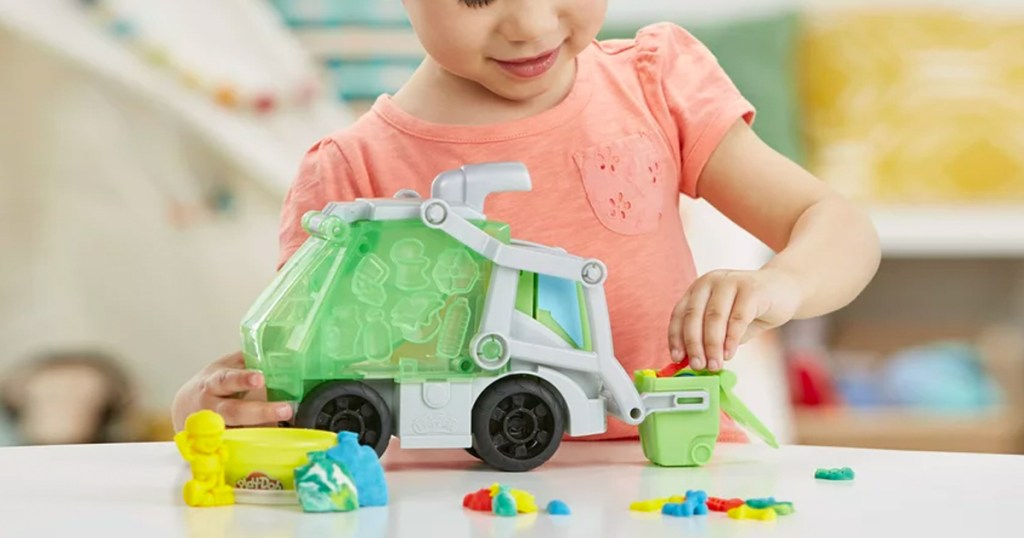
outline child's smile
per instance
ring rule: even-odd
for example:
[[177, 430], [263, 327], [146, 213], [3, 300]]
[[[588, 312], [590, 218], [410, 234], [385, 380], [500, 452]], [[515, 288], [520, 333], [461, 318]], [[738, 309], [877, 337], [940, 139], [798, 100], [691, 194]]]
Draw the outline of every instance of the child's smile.
[[507, 60], [493, 59], [500, 67], [515, 77], [527, 79], [538, 77], [548, 72], [556, 63], [559, 57], [562, 45], [560, 43], [558, 46], [536, 55]]
[[521, 103], [539, 98], [556, 103], [568, 90], [574, 77], [576, 56], [593, 41], [603, 22], [607, 0], [500, 0], [478, 1], [454, 0], [405, 0], [408, 15], [431, 64], [438, 66], [440, 78], [430, 80], [426, 85], [444, 89], [450, 98], [467, 81], [504, 100]]

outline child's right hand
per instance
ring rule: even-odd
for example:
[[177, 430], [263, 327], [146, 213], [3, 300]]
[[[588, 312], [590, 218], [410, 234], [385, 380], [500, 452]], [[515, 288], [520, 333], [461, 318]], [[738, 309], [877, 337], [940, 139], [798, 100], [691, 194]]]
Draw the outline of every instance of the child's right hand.
[[222, 357], [205, 368], [183, 385], [176, 395], [172, 408], [172, 420], [176, 432], [183, 429], [185, 420], [190, 414], [203, 409], [209, 409], [221, 415], [228, 426], [249, 426], [275, 423], [291, 418], [292, 410], [290, 404], [267, 402], [263, 377], [262, 373], [245, 369], [244, 358], [240, 351]]

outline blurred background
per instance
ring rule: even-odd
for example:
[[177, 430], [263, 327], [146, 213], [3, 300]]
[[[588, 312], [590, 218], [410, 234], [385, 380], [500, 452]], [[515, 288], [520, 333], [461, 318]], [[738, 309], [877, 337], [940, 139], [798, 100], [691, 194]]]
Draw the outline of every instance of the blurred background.
[[[398, 0], [0, 0], [0, 403], [0, 444], [161, 440], [170, 436], [168, 407], [178, 387], [205, 364], [238, 347], [238, 323], [275, 271], [279, 207], [302, 155], [318, 138], [351, 122], [381, 93], [395, 92], [423, 56]], [[745, 347], [732, 366], [741, 373], [740, 395], [789, 443], [1024, 454], [1024, 0], [715, 0], [611, 0], [603, 38], [628, 37], [644, 24], [675, 21], [704, 41], [759, 111], [756, 129], [769, 143], [869, 209], [881, 236], [884, 259], [875, 281], [854, 304], [828, 317], [796, 323]], [[683, 200], [681, 218], [686, 219], [699, 269], [756, 267], [766, 259], [767, 249], [704, 204]]]

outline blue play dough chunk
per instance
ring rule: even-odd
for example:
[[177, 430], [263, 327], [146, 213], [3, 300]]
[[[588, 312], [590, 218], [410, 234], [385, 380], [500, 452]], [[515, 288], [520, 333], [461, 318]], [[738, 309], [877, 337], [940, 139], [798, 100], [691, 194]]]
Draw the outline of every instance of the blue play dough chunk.
[[665, 503], [662, 508], [662, 514], [677, 517], [688, 517], [692, 515], [692, 510], [689, 510], [686, 505], [679, 503]]
[[571, 512], [567, 504], [560, 500], [551, 500], [548, 505], [547, 510], [550, 515], [570, 515]]
[[707, 515], [708, 511], [706, 503], [707, 501], [707, 495], [705, 491], [701, 490], [687, 490], [684, 503], [668, 503], [662, 506], [662, 514], [678, 517], [690, 517], [696, 515]]
[[353, 432], [343, 431], [338, 433], [338, 444], [327, 451], [327, 455], [333, 460], [341, 464], [347, 474], [355, 484], [358, 495], [360, 507], [386, 506], [388, 502], [388, 492], [383, 470], [375, 451], [371, 447], [358, 444], [358, 436]]

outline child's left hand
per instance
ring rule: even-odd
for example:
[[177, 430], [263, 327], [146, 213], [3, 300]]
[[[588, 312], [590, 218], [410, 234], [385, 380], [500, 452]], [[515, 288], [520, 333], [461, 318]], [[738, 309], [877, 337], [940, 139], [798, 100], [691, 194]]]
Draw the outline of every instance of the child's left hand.
[[713, 271], [696, 280], [673, 310], [669, 327], [669, 345], [673, 360], [678, 361], [688, 355], [690, 367], [696, 370], [718, 371], [723, 367], [724, 361], [732, 358], [738, 346], [766, 330], [780, 326], [793, 318], [801, 302], [803, 293], [796, 278], [785, 270], [774, 268], [765, 268], [755, 271]]

